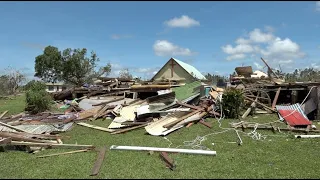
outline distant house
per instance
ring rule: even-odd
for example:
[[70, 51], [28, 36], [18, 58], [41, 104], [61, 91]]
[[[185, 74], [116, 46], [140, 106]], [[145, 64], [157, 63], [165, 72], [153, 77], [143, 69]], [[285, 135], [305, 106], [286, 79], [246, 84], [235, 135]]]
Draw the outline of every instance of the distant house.
[[186, 63], [181, 61], [174, 58], [170, 58], [168, 62], [155, 74], [153, 78], [151, 78], [151, 81], [159, 81], [168, 80], [177, 81], [181, 83], [189, 83], [194, 81], [195, 79], [200, 80], [206, 80], [206, 78], [194, 67]]
[[64, 83], [46, 83], [46, 91], [49, 92], [57, 92], [65, 90], [67, 87]]

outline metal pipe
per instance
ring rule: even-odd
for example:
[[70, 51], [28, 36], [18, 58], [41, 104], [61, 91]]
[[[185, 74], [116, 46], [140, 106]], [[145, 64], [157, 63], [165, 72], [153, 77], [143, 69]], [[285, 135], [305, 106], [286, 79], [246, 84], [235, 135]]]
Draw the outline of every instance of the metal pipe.
[[181, 153], [194, 154], [211, 155], [216, 155], [216, 151], [200, 150], [188, 149], [184, 149], [168, 148], [164, 148], [150, 147], [132, 146], [119, 146], [113, 145], [109, 148], [112, 150], [128, 150], [145, 151], [151, 151], [166, 152]]
[[295, 135], [295, 138], [319, 138], [320, 136], [320, 135]]

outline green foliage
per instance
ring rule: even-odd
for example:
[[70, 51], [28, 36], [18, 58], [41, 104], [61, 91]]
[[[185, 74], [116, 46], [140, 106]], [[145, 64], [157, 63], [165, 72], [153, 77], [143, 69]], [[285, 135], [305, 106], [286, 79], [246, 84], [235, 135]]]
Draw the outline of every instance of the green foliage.
[[99, 60], [95, 52], [92, 51], [90, 57], [87, 57], [87, 49], [84, 48], [80, 49], [74, 49], [68, 48], [60, 52], [57, 47], [49, 46], [45, 48], [45, 49], [42, 55], [37, 56], [35, 59], [35, 68], [36, 76], [47, 82], [52, 82], [63, 81], [66, 83], [70, 83], [77, 86], [81, 86], [85, 83], [92, 83], [92, 79], [106, 74], [106, 76], [110, 74], [111, 70], [111, 65], [109, 62], [105, 67], [101, 67], [97, 72], [95, 69]]
[[218, 75], [216, 75], [208, 73], [208, 74], [205, 75], [206, 79], [213, 84], [215, 84], [220, 87], [224, 86], [226, 81], [227, 81], [227, 77], [222, 76]]
[[224, 92], [222, 97], [222, 106], [224, 115], [228, 118], [238, 118], [240, 114], [240, 110], [242, 103], [243, 105], [244, 99], [242, 94], [242, 90], [233, 88], [227, 88]]
[[291, 73], [287, 73], [285, 76], [285, 80], [288, 82], [297, 82], [295, 81], [302, 82], [306, 82], [310, 81], [312, 82], [316, 82], [320, 80], [320, 71], [313, 68], [307, 68], [305, 69], [296, 69]]
[[38, 81], [30, 81], [26, 86], [27, 91], [26, 94], [26, 102], [27, 106], [26, 110], [30, 111], [33, 114], [39, 113], [49, 109], [51, 104], [52, 100], [51, 96], [45, 91], [46, 86], [45, 83]]

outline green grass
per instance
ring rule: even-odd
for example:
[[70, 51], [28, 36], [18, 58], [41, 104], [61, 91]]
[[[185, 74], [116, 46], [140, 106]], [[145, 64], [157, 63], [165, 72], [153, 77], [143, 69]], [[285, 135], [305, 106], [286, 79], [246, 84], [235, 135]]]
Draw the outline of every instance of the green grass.
[[[202, 144], [211, 149], [217, 151], [217, 156], [213, 156], [182, 154], [172, 154], [168, 155], [176, 162], [176, 169], [172, 171], [166, 168], [164, 163], [160, 160], [158, 152], [150, 155], [146, 152], [136, 151], [128, 151], [108, 150], [103, 164], [99, 174], [94, 178], [320, 178], [320, 174], [318, 168], [320, 166], [319, 155], [320, 144], [318, 139], [293, 139], [288, 133], [282, 134], [278, 133], [274, 134], [269, 131], [257, 131], [265, 135], [276, 135], [274, 136], [268, 136], [265, 140], [261, 141], [254, 140], [247, 136], [243, 133], [239, 133], [243, 141], [242, 147], [232, 143], [227, 143], [237, 141], [237, 135], [233, 129], [227, 132], [210, 136]], [[89, 152], [51, 157], [37, 159], [35, 156], [67, 151], [66, 149], [48, 149], [36, 154], [29, 154], [25, 152], [13, 151], [0, 152], [0, 178], [92, 178], [89, 175], [96, 159], [97, 153], [93, 151]], [[124, 134], [112, 135], [106, 132], [95, 130], [85, 127], [74, 125], [71, 131], [61, 134], [72, 138], [63, 140], [63, 143], [91, 144], [97, 147], [116, 145], [163, 147], [168, 147], [169, 142], [161, 137], [157, 137], [146, 135], [144, 129], [135, 130]], [[176, 147], [186, 141], [191, 141], [197, 137], [222, 131], [218, 126], [217, 120], [212, 119], [207, 120], [213, 124], [213, 128], [210, 129], [200, 124], [193, 125], [189, 128], [183, 128], [166, 136], [173, 143], [170, 147]], [[273, 121], [278, 118], [274, 115], [262, 115], [257, 118], [248, 117], [248, 121], [263, 123]], [[6, 102], [5, 107], [1, 105], [1, 111], [5, 110], [14, 111], [10, 108], [15, 108], [16, 111], [23, 109], [21, 104], [18, 107], [18, 99]], [[88, 122], [100, 126], [107, 127], [111, 120], [107, 119]], [[222, 127], [229, 127], [228, 122], [237, 122], [237, 120], [222, 120]], [[248, 133], [252, 130], [246, 130], [245, 133]], [[10, 104], [16, 104], [16, 106]]]

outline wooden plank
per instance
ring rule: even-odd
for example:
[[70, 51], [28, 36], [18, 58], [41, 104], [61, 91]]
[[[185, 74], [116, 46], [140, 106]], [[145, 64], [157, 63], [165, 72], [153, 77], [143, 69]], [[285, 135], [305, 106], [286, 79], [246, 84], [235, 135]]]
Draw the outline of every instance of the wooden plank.
[[4, 111], [0, 116], [0, 119], [9, 111], [8, 110]]
[[78, 118], [75, 116], [73, 116], [69, 118], [64, 120], [63, 123], [65, 124], [73, 121]]
[[105, 157], [106, 151], [107, 151], [107, 147], [106, 146], [104, 147], [99, 150], [99, 155], [98, 153], [97, 159], [92, 170], [92, 173], [89, 175], [93, 176], [96, 176], [98, 174], [102, 164]]
[[167, 128], [171, 127], [187, 118], [204, 110], [202, 109], [198, 109], [200, 110], [197, 110], [187, 114], [184, 116], [174, 121], [164, 125], [164, 126], [162, 127]]
[[[269, 110], [273, 112], [275, 112], [277, 111], [259, 102], [255, 102], [258, 104]], [[255, 100], [248, 97], [244, 96], [245, 98], [253, 102], [255, 101]]]
[[98, 113], [94, 115], [92, 120], [95, 120], [101, 116], [101, 114], [103, 114], [109, 107], [109, 105], [105, 105], [99, 112], [98, 110]]
[[275, 109], [276, 104], [281, 90], [281, 87], [279, 87], [276, 93], [275, 97], [273, 101], [272, 106], [272, 107], [270, 108]]
[[77, 124], [85, 127], [89, 127], [90, 128], [99, 130], [107, 132], [114, 132], [114, 130], [102, 127], [89, 124], [81, 122], [77, 123]]
[[128, 128], [122, 129], [123, 130], [118, 130], [114, 132], [110, 133], [113, 135], [113, 134], [117, 134], [126, 132], [136, 129], [143, 127], [148, 125], [148, 123], [144, 123], [146, 124], [143, 124], [136, 126]]
[[43, 143], [49, 143], [52, 141], [43, 140], [35, 139], [27, 137], [25, 137], [22, 135], [17, 134], [8, 132], [0, 132], [0, 137], [9, 138], [9, 137], [13, 139], [11, 140], [20, 141], [34, 142]]
[[36, 147], [42, 147], [59, 148], [85, 148], [92, 149], [95, 147], [92, 145], [86, 145], [70, 144], [66, 144], [50, 143], [42, 143], [26, 142], [17, 141], [13, 141], [12, 140], [11, 145], [22, 145]]
[[37, 158], [41, 158], [55, 156], [61, 155], [72, 154], [82, 152], [86, 152], [90, 149], [85, 149], [81, 150], [78, 150], [66, 152], [60, 153], [51, 154], [47, 155], [40, 156], [36, 156]]
[[212, 125], [207, 122], [206, 122], [202, 119], [198, 122], [200, 123], [208, 127], [208, 128], [212, 128]]
[[186, 126], [188, 128], [194, 124], [195, 123], [191, 122]]
[[183, 106], [193, 109], [198, 110], [204, 109], [203, 108], [196, 106], [191, 105], [184, 103], [178, 101], [177, 104]]
[[173, 160], [168, 156], [167, 152], [160, 152], [159, 157], [160, 155], [160, 157], [166, 164], [171, 170], [174, 170], [175, 166], [176, 167]]

